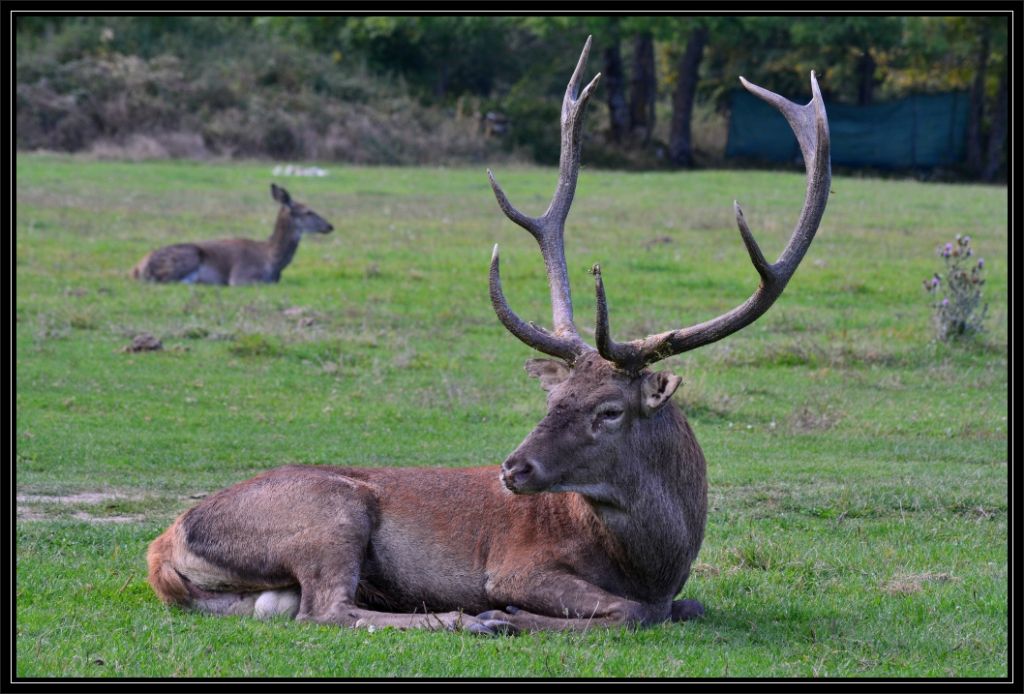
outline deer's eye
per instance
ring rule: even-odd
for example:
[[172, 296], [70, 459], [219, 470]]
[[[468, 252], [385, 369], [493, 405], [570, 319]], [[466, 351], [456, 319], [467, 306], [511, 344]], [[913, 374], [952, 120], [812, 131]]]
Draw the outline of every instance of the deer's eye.
[[617, 405], [606, 405], [597, 410], [596, 415], [597, 420], [604, 422], [611, 422], [617, 420], [623, 416], [623, 409]]

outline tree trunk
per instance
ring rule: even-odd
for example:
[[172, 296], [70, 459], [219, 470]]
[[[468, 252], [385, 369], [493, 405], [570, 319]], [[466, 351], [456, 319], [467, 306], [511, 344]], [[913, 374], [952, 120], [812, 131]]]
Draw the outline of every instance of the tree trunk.
[[699, 26], [692, 31], [685, 50], [678, 64], [678, 78], [677, 87], [673, 95], [673, 109], [669, 150], [669, 159], [675, 165], [688, 168], [693, 165], [693, 157], [691, 133], [691, 122], [699, 69], [708, 35], [707, 27]]
[[630, 131], [641, 137], [644, 145], [650, 141], [656, 120], [655, 111], [656, 92], [657, 86], [655, 69], [653, 36], [648, 32], [640, 32], [634, 38], [633, 65], [630, 98]]
[[1006, 140], [1008, 107], [1007, 78], [1007, 70], [1004, 66], [1000, 79], [994, 107], [991, 112], [992, 120], [988, 143], [986, 162], [982, 177], [986, 181], [994, 181], [1001, 168], [1005, 152], [1004, 148]]
[[447, 62], [442, 60], [439, 66], [436, 80], [434, 86], [434, 94], [436, 98], [443, 99], [447, 93], [449, 74]]
[[612, 41], [608, 48], [604, 52], [604, 69], [602, 77], [607, 89], [610, 128], [609, 133], [610, 140], [617, 143], [621, 142], [628, 131], [629, 123], [629, 114], [625, 94], [625, 80], [622, 59], [618, 41]]
[[857, 63], [857, 73], [859, 77], [858, 90], [858, 105], [864, 106], [872, 103], [873, 99], [873, 93], [876, 82], [875, 79], [876, 62], [868, 49], [864, 49]]
[[970, 108], [967, 133], [966, 152], [966, 163], [969, 171], [975, 175], [981, 175], [982, 171], [983, 133], [984, 108], [985, 100], [984, 87], [990, 49], [991, 25], [986, 22], [982, 24], [976, 59], [976, 71], [970, 94]]

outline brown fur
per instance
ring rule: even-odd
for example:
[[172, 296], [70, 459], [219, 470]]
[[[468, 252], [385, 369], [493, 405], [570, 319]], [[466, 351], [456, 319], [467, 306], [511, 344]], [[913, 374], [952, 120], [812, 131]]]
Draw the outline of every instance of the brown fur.
[[[696, 613], [673, 599], [685, 583], [703, 537], [706, 496], [705, 462], [693, 434], [666, 392], [654, 410], [645, 410], [647, 391], [666, 378], [648, 372], [629, 376], [592, 353], [548, 380], [549, 414], [501, 467], [392, 469], [289, 466], [275, 469], [210, 496], [184, 514], [149, 547], [150, 583], [164, 601], [221, 614], [251, 614], [260, 591], [293, 587], [301, 592], [298, 618], [347, 625], [470, 629], [483, 632], [526, 629], [583, 629], [594, 625], [645, 624]], [[610, 430], [602, 414], [610, 404], [622, 410], [621, 420]], [[518, 466], [529, 457], [534, 471], [525, 474]]]
[[147, 558], [148, 562], [148, 579], [158, 596], [165, 602], [171, 604], [187, 605], [189, 601], [189, 593], [181, 577], [174, 569], [174, 554], [175, 536], [178, 526], [178, 520], [150, 544]]
[[303, 204], [294, 201], [283, 188], [271, 185], [272, 197], [281, 204], [273, 234], [266, 242], [239, 238], [170, 245], [150, 252], [132, 269], [131, 274], [134, 279], [158, 282], [175, 282], [234, 285], [261, 282], [278, 282], [283, 269], [292, 261], [303, 233], [329, 233], [333, 228], [328, 222]]

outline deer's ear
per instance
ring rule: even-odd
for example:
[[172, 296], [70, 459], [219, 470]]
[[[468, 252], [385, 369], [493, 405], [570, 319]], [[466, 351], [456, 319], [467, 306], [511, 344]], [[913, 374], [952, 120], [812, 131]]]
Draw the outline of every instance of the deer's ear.
[[538, 378], [543, 389], [549, 391], [555, 386], [561, 383], [569, 376], [570, 370], [565, 364], [559, 361], [547, 359], [529, 359], [525, 365], [525, 369], [529, 375]]
[[288, 192], [284, 189], [272, 183], [271, 186], [271, 191], [273, 199], [279, 203], [286, 206], [290, 205], [292, 201]]
[[652, 372], [644, 376], [641, 386], [641, 408], [644, 416], [649, 416], [662, 407], [672, 396], [682, 381], [680, 377], [670, 372], [660, 371], [662, 372]]

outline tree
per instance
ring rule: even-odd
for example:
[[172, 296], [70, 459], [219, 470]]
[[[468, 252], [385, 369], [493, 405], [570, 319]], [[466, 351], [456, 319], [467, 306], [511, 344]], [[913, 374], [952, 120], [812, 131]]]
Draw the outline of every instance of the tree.
[[[763, 59], [767, 51], [758, 50], [759, 46], [768, 47], [773, 45], [772, 36], [753, 24], [765, 18], [749, 18], [734, 16], [692, 17], [671, 23], [662, 22], [655, 30], [655, 36], [680, 45], [685, 40], [685, 50], [680, 54], [675, 67], [668, 159], [675, 166], [691, 167], [694, 162], [694, 150], [692, 136], [692, 117], [699, 86], [704, 93], [723, 98], [736, 84], [736, 75], [745, 73], [741, 67], [755, 61], [745, 55], [749, 51]], [[704, 69], [706, 54], [716, 59], [720, 68], [725, 62], [730, 64], [727, 70]], [[708, 73], [708, 79], [701, 81], [702, 72]]]
[[629, 130], [629, 112], [625, 94], [626, 79], [621, 53], [621, 21], [619, 17], [597, 16], [577, 17], [548, 16], [527, 18], [525, 24], [529, 29], [547, 40], [564, 42], [569, 36], [578, 35], [580, 46], [588, 33], [593, 38], [591, 60], [592, 65], [600, 60], [601, 82], [607, 104], [609, 128], [607, 136], [610, 141], [618, 143]]
[[[961, 30], [974, 45], [974, 73], [970, 91], [970, 105], [966, 149], [966, 166], [972, 174], [984, 180], [993, 180], [1001, 166], [1006, 134], [1007, 96], [1007, 75], [1005, 59], [1000, 61], [1000, 54], [1005, 52], [1005, 19], [1001, 17], [979, 16], [962, 18], [963, 22], [951, 24], [951, 30]], [[991, 83], [992, 67], [996, 67], [998, 78], [994, 90]]]
[[625, 95], [625, 85], [626, 81], [620, 47], [621, 43], [617, 23], [613, 21], [609, 25], [603, 55], [604, 62], [603, 79], [606, 88], [609, 117], [609, 140], [615, 143], [621, 143], [629, 131], [630, 122], [629, 118], [630, 114]]
[[655, 70], [654, 39], [651, 31], [639, 31], [633, 37], [633, 58], [630, 82], [629, 125], [631, 133], [639, 137], [643, 144], [647, 144], [651, 139], [656, 121], [655, 106], [657, 95], [657, 83]]
[[675, 165], [687, 168], [693, 166], [693, 152], [691, 132], [692, 114], [697, 85], [699, 69], [709, 34], [708, 26], [700, 22], [691, 31], [684, 51], [679, 60], [676, 86], [673, 96], [673, 109], [669, 147], [669, 160]]
[[948, 90], [967, 90], [970, 96], [965, 166], [968, 172], [984, 180], [994, 180], [1004, 164], [1006, 153], [1007, 102], [1008, 19], [1007, 15], [908, 18], [903, 39], [886, 80], [895, 91]]
[[340, 40], [349, 48], [366, 56], [371, 65], [401, 74], [415, 82], [426, 86], [434, 98], [440, 100], [466, 92], [481, 95], [489, 95], [498, 76], [516, 71], [509, 56], [510, 41], [508, 34], [515, 26], [511, 18], [486, 16], [456, 16], [432, 15], [420, 17], [390, 15], [380, 16], [349, 17], [340, 26]]
[[983, 122], [985, 107], [985, 100], [984, 96], [986, 76], [989, 61], [992, 30], [992, 25], [988, 22], [982, 22], [977, 35], [975, 61], [975, 73], [970, 92], [970, 107], [967, 133], [966, 154], [966, 162], [968, 169], [976, 174], [980, 174], [983, 164]]
[[981, 178], [986, 181], [994, 181], [1005, 163], [1008, 107], [1007, 80], [1007, 70], [1004, 62], [999, 81], [992, 114], [992, 122], [989, 136], [986, 160]]
[[801, 66], [804, 75], [811, 69], [817, 69], [819, 73], [828, 75], [833, 86], [845, 100], [861, 105], [874, 103], [877, 88], [881, 82], [880, 68], [884, 67], [886, 58], [902, 41], [905, 18], [878, 16], [831, 16], [795, 17], [789, 21], [793, 63]]

